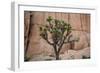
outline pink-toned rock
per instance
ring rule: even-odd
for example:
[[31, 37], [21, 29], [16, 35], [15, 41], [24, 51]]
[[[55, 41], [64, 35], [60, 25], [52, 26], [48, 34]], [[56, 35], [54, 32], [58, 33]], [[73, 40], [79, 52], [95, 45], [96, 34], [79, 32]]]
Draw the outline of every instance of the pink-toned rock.
[[63, 59], [82, 59], [83, 56], [88, 57], [90, 57], [90, 47], [86, 47], [86, 48], [79, 50], [69, 50], [64, 52], [64, 54], [60, 54], [60, 58]]
[[82, 31], [73, 31], [72, 34], [74, 38], [79, 38], [79, 41], [77, 42], [75, 42], [74, 50], [75, 49], [77, 50], [82, 49], [89, 46], [90, 44], [90, 34], [86, 32]]

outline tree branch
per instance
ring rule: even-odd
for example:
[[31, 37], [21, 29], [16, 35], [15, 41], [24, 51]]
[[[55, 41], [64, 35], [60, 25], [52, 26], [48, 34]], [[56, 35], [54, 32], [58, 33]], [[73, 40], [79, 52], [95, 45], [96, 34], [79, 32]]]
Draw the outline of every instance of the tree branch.
[[46, 31], [46, 36], [45, 40], [46, 40], [48, 44], [53, 45], [55, 43], [52, 43], [49, 41], [47, 32]]
[[65, 37], [62, 39], [61, 44], [58, 49], [58, 51], [59, 53], [64, 43], [69, 43], [67, 42], [69, 41], [65, 42], [65, 41], [68, 36], [71, 32], [69, 32], [71, 31], [67, 32]]
[[[72, 35], [69, 35], [65, 37], [67, 38], [67, 41], [64, 41], [64, 44], [69, 43], [70, 42], [70, 39], [72, 37]], [[68, 37], [68, 38], [67, 37]], [[66, 39], [65, 39], [66, 40]]]
[[45, 39], [47, 42], [48, 43], [51, 45], [53, 45], [53, 43], [52, 43], [47, 39]]
[[59, 53], [64, 43], [64, 41], [66, 38], [65, 36], [61, 42], [61, 44], [58, 49], [58, 51]]

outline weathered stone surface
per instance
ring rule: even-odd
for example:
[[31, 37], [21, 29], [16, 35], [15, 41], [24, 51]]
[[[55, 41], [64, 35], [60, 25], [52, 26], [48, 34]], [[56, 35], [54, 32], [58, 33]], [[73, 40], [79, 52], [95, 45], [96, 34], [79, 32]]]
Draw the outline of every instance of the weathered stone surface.
[[24, 14], [24, 51], [26, 48], [28, 37], [29, 28], [30, 22], [30, 12], [29, 11], [25, 11]]
[[90, 47], [86, 47], [86, 48], [76, 51], [77, 50], [69, 50], [64, 52], [64, 54], [60, 54], [60, 58], [63, 59], [82, 59], [83, 56], [88, 57], [90, 57]]
[[83, 30], [89, 32], [90, 32], [90, 14], [82, 14], [80, 15], [81, 19], [81, 21], [82, 27], [81, 25], [82, 29]]
[[71, 14], [70, 15], [69, 23], [71, 24], [72, 28], [77, 30], [81, 30], [81, 25], [80, 14], [73, 14], [75, 13]]
[[90, 34], [86, 32], [82, 31], [73, 31], [72, 33], [73, 37], [77, 39], [78, 37], [79, 39], [79, 41], [77, 42], [75, 42], [75, 46], [74, 49], [79, 50], [77, 49], [82, 49], [89, 46], [90, 44]]

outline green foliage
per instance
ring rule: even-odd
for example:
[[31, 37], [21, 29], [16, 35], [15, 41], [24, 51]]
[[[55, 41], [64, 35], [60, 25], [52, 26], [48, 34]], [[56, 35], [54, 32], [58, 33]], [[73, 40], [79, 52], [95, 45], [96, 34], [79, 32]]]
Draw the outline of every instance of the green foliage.
[[48, 22], [52, 21], [52, 17], [50, 15], [47, 19], [47, 23]]
[[52, 36], [54, 43], [56, 39], [57, 40], [56, 44], [57, 43], [60, 41], [61, 37], [64, 37], [65, 35], [66, 30], [68, 32], [72, 31], [71, 30], [71, 25], [67, 23], [62, 20], [52, 19], [54, 18], [50, 16], [47, 18], [47, 22], [48, 24], [42, 27], [40, 27], [41, 34], [39, 34], [43, 37], [41, 38], [47, 39], [47, 32], [50, 32]]
[[40, 27], [40, 31], [42, 31], [42, 27]]

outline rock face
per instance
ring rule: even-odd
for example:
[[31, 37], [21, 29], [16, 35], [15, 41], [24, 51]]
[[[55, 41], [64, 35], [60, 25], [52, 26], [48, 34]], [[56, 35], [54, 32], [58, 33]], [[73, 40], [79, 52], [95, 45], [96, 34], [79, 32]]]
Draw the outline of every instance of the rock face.
[[73, 37], [78, 38], [80, 39], [78, 40], [80, 41], [76, 42], [75, 43], [74, 49], [77, 50], [78, 50], [88, 47], [90, 43], [90, 34], [86, 32], [82, 31], [73, 31], [72, 33]]
[[65, 53], [60, 55], [61, 59], [65, 59], [63, 60], [70, 59], [82, 59], [84, 57], [90, 58], [90, 47], [85, 47], [87, 48], [84, 48], [80, 50], [76, 51], [77, 50], [70, 50], [63, 52]]
[[[73, 29], [71, 34], [72, 34], [74, 38], [79, 38], [79, 41], [74, 43], [75, 44], [73, 50], [70, 50], [70, 44], [64, 44], [62, 48], [60, 53], [61, 55], [60, 54], [61, 59], [68, 59], [73, 58], [78, 59], [82, 58], [82, 54], [83, 55], [87, 57], [90, 57], [90, 15], [88, 14], [71, 13], [62, 13], [50, 12], [52, 13], [48, 12], [37, 12], [25, 11], [24, 14], [24, 50], [28, 49], [27, 52], [27, 56], [34, 58], [31, 60], [37, 60], [41, 59], [39, 60], [45, 60], [41, 58], [37, 58], [41, 56], [38, 55], [44, 56], [42, 57], [47, 56], [46, 58], [51, 55], [54, 56], [55, 56], [53, 47], [48, 44], [45, 40], [40, 37], [39, 27], [42, 25], [47, 24], [46, 22], [46, 18], [49, 16], [51, 16], [56, 19], [60, 19], [71, 24], [72, 28]], [[31, 27], [31, 29], [28, 28], [30, 27], [30, 23], [32, 24]], [[30, 31], [30, 35], [28, 37], [29, 29]], [[31, 18], [30, 20], [30, 16], [32, 16]], [[28, 41], [29, 39], [29, 43]], [[27, 45], [28, 43], [28, 47]]]

